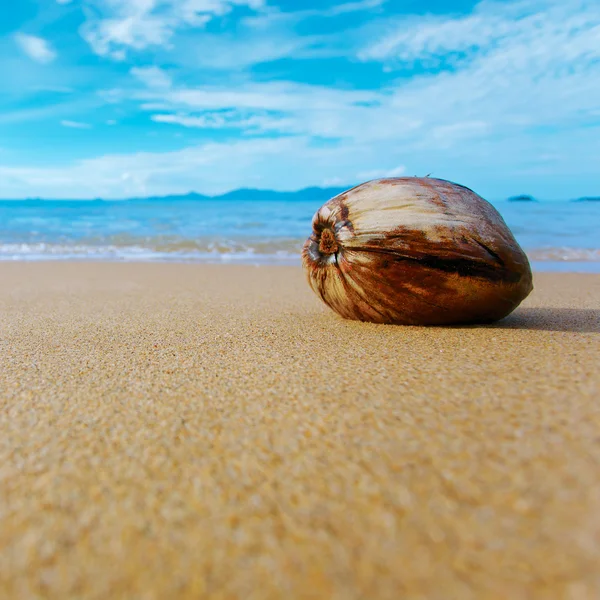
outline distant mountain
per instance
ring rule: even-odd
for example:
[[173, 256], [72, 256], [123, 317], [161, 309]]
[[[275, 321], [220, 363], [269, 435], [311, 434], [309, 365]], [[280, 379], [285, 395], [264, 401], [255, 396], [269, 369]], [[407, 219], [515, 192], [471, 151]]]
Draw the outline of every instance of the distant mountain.
[[573, 200], [573, 202], [600, 202], [600, 197], [583, 197]]
[[269, 200], [273, 201], [282, 200], [326, 200], [343, 192], [349, 188], [327, 188], [311, 187], [296, 191], [284, 192], [269, 190], [247, 189], [238, 189], [212, 198], [215, 200], [255, 200], [260, 201]]
[[129, 199], [129, 201], [143, 202], [152, 201], [170, 202], [183, 201], [201, 201], [205, 200], [222, 201], [283, 201], [296, 200], [325, 201], [343, 192], [349, 188], [330, 188], [311, 187], [296, 191], [286, 191], [264, 190], [245, 188], [234, 190], [221, 195], [211, 196], [204, 195], [193, 192], [183, 195], [172, 195], [156, 197], [136, 198]]
[[5, 202], [19, 202], [34, 206], [47, 202], [60, 202], [71, 203], [84, 202], [88, 203], [123, 202], [158, 202], [205, 201], [210, 200], [215, 201], [280, 201], [299, 200], [323, 202], [345, 191], [352, 186], [340, 188], [332, 188], [310, 187], [296, 191], [286, 191], [264, 190], [245, 188], [234, 190], [223, 194], [212, 196], [191, 192], [186, 194], [142, 197], [137, 197], [115, 200], [105, 200], [100, 198], [88, 199], [72, 199], [68, 200], [35, 198], [19, 199], [0, 199], [0, 203]]
[[144, 202], [185, 201], [200, 201], [213, 199], [212, 197], [194, 192], [187, 193], [189, 194], [160, 196], [138, 197], [128, 198], [123, 201], [129, 202]]
[[509, 203], [510, 202], [537, 202], [537, 200], [533, 197], [529, 195], [518, 195], [508, 198]]

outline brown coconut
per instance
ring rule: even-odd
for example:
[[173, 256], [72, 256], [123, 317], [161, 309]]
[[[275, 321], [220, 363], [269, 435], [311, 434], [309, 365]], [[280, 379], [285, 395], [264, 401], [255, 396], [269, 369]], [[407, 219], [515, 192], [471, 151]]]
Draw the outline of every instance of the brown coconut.
[[403, 177], [376, 180], [362, 184], [331, 199], [318, 210], [313, 219], [313, 232], [304, 245], [302, 259], [312, 289], [330, 307], [344, 318], [381, 323], [432, 325], [491, 322], [503, 318], [516, 308], [532, 290], [532, 275], [528, 260], [501, 216], [492, 205], [466, 187], [436, 178]]

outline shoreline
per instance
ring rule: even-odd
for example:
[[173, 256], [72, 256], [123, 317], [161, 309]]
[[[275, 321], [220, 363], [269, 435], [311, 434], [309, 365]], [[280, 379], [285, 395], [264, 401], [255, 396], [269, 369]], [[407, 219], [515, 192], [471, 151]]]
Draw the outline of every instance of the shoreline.
[[[218, 258], [210, 257], [205, 259], [173, 257], [126, 258], [118, 257], [112, 258], [104, 256], [97, 258], [87, 256], [82, 258], [70, 256], [62, 258], [51, 255], [32, 258], [16, 258], [0, 257], [0, 265], [14, 263], [29, 263], [58, 264], [71, 263], [80, 264], [84, 263], [97, 264], [135, 264], [180, 265], [194, 265], [270, 267], [285, 267], [290, 268], [301, 267], [301, 259], [297, 256], [277, 257], [249, 255], [242, 257], [224, 254]], [[535, 273], [564, 273], [587, 274], [600, 274], [600, 261], [579, 261], [571, 260], [567, 261], [549, 260], [542, 261], [530, 259], [531, 270]]]
[[260, 598], [398, 598], [399, 589], [406, 598], [596, 598], [600, 592], [597, 566], [600, 560], [600, 415], [600, 274], [534, 273], [534, 291], [514, 313], [491, 326], [403, 327], [344, 321], [323, 306], [309, 288], [300, 267], [56, 261], [0, 263], [0, 548], [0, 596], [10, 598], [248, 598], [260, 591]]

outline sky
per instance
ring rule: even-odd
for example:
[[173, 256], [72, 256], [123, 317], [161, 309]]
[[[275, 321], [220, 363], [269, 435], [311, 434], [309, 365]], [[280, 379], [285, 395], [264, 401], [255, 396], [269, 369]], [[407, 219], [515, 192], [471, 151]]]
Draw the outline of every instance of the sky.
[[117, 198], [197, 192], [214, 195], [242, 187], [293, 191], [312, 185], [343, 187], [383, 176], [432, 176], [456, 181], [492, 200], [523, 193], [548, 200], [600, 194], [600, 3], [595, 0], [433, 1], [403, 0], [18, 0], [0, 0], [0, 198]]

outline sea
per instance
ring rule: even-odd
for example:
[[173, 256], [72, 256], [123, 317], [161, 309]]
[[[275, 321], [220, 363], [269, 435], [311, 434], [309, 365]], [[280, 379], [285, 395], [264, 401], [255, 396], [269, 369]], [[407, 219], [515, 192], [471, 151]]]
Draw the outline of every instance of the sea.
[[[180, 198], [114, 201], [28, 200], [0, 200], [0, 261], [46, 261], [50, 260], [172, 262], [188, 262], [230, 264], [269, 264], [300, 265], [300, 250], [311, 229], [312, 216], [323, 202], [324, 198], [309, 197], [277, 198], [277, 194], [266, 194], [264, 200], [255, 194], [248, 198]], [[600, 272], [600, 201], [506, 201], [493, 202], [528, 255], [534, 271]]]

